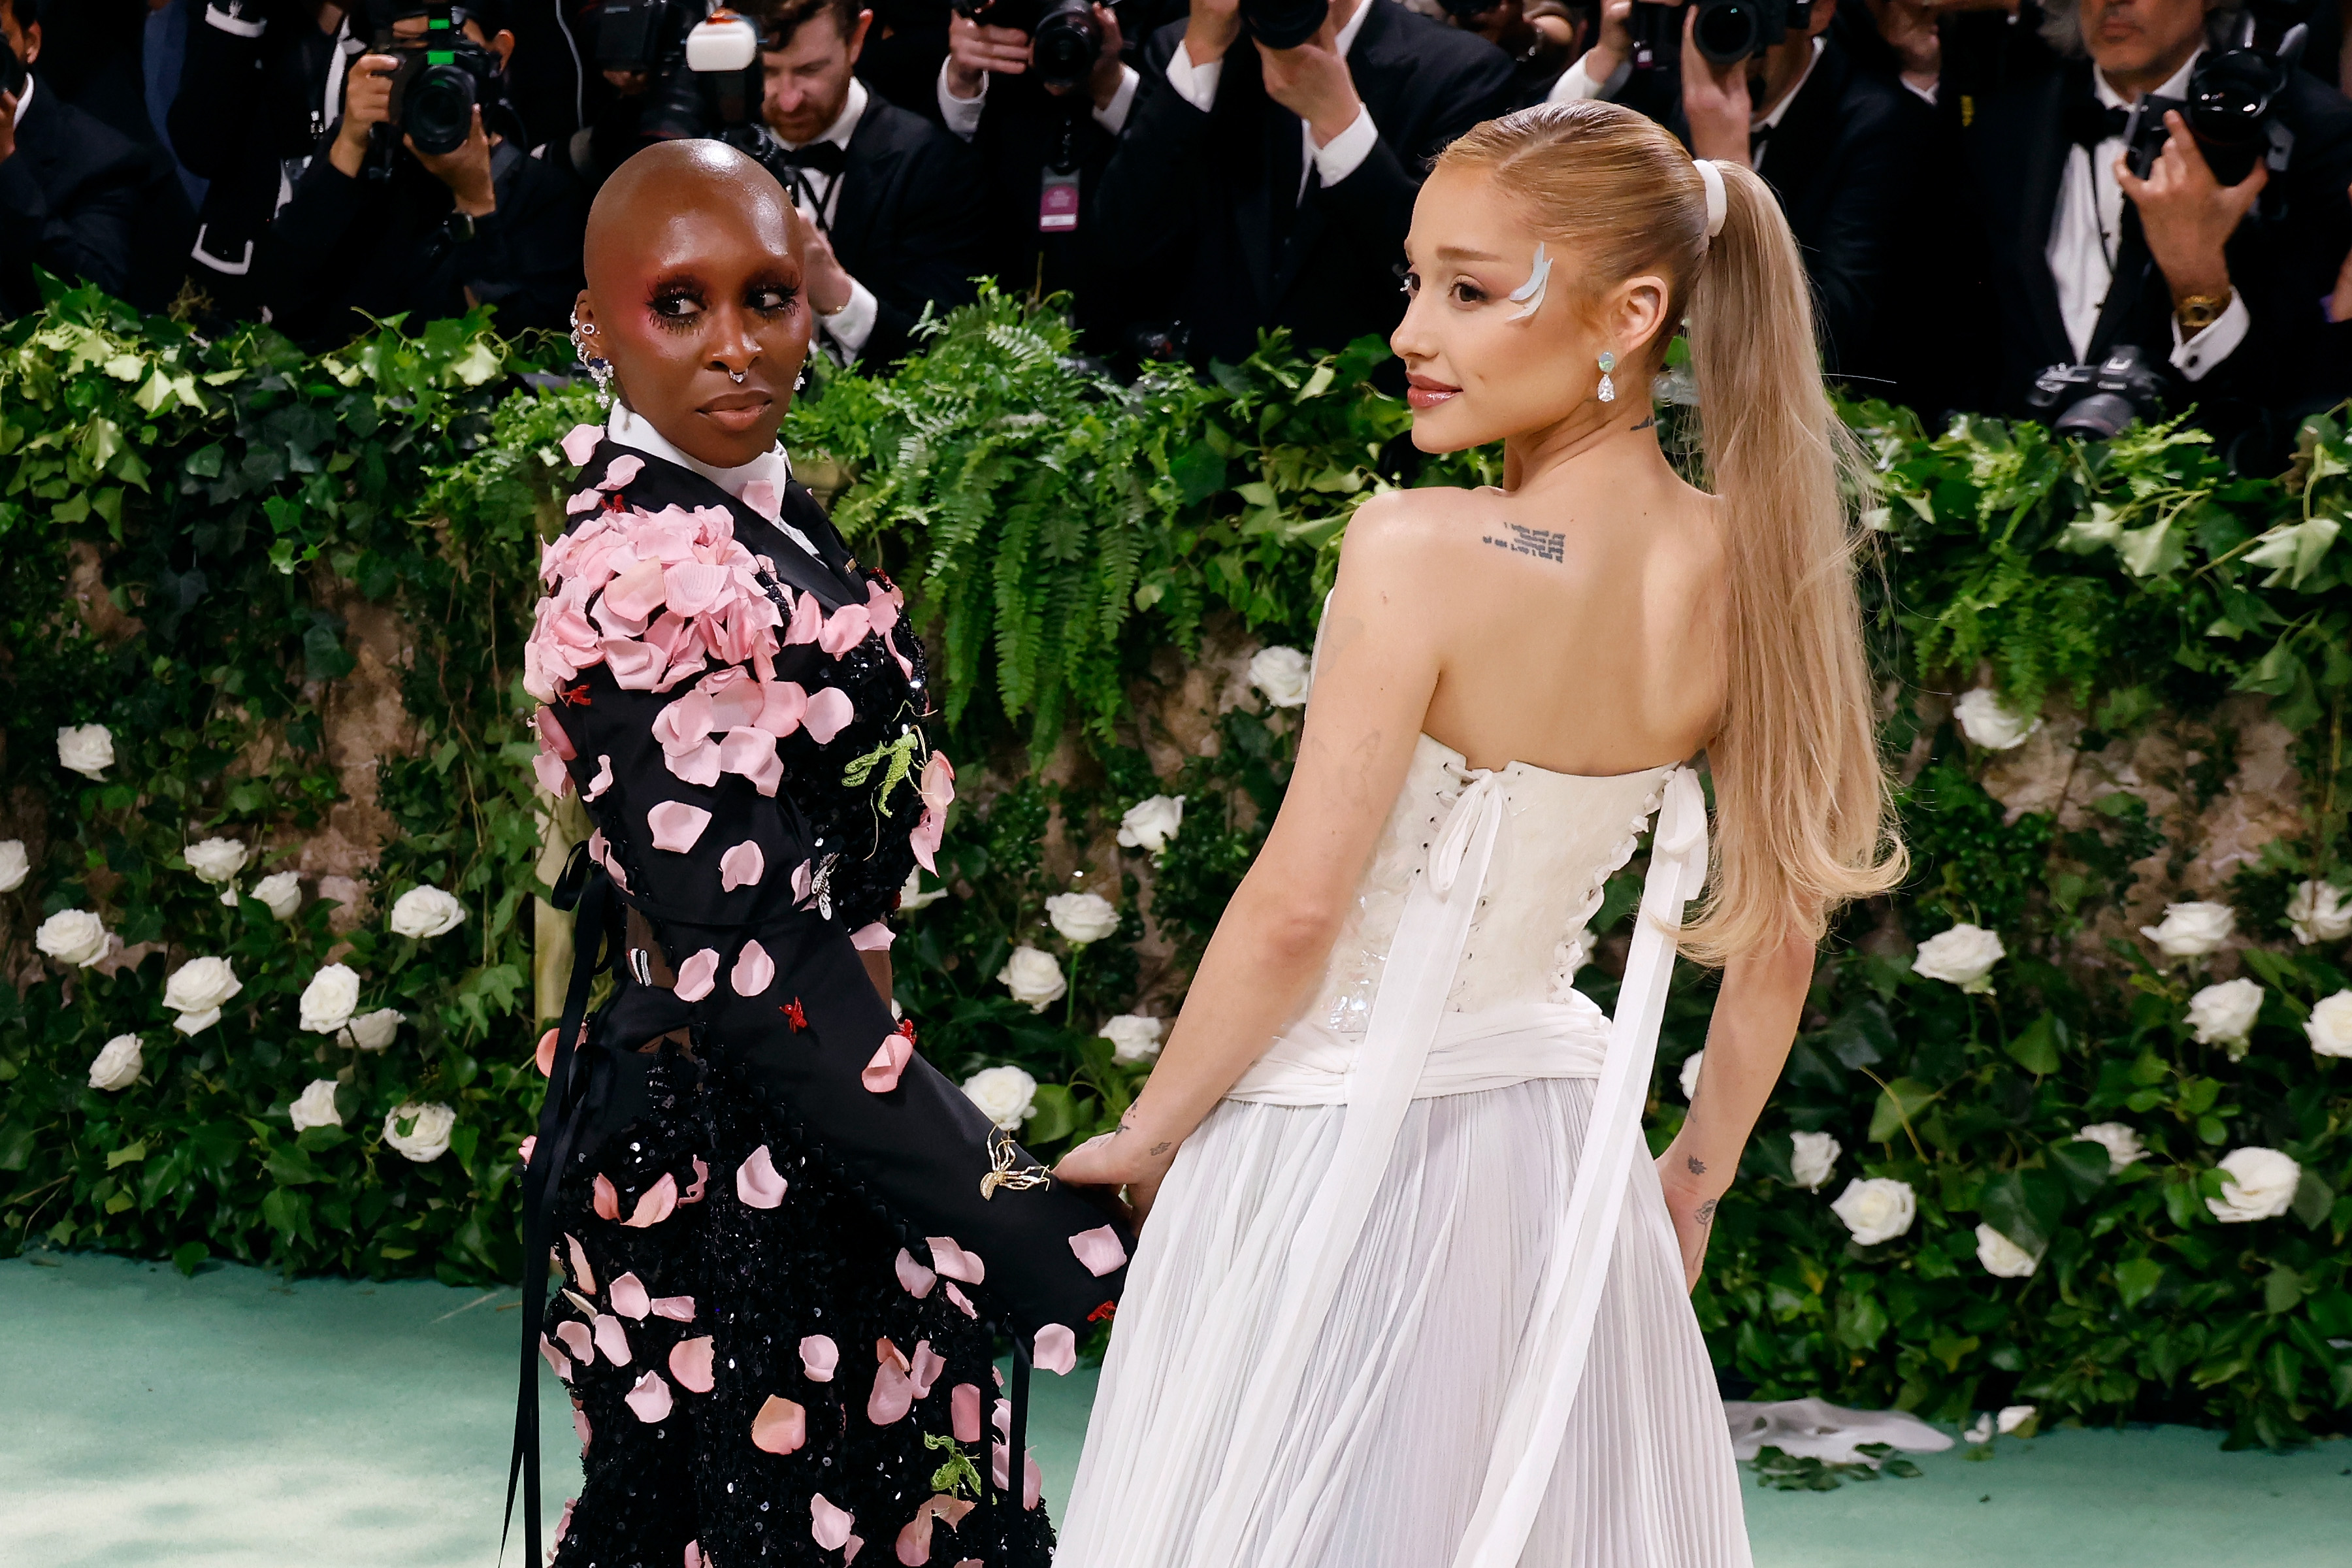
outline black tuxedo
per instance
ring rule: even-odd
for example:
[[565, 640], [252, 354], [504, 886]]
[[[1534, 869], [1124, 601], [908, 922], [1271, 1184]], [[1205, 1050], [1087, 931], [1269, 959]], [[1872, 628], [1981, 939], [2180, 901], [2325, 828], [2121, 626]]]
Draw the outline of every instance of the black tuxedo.
[[[1780, 199], [1815, 289], [1826, 366], [1864, 393], [1889, 395], [1911, 371], [1902, 349], [1906, 314], [1889, 306], [1915, 299], [1908, 279], [1923, 258], [1908, 253], [1923, 203], [1934, 195], [1927, 154], [1933, 126], [1926, 103], [1878, 74], [1858, 68], [1845, 47], [1831, 37], [1780, 121], [1763, 142], [1760, 174]], [[1679, 71], [1672, 67], [1632, 77], [1619, 100], [1651, 116], [1688, 144]]]
[[976, 297], [971, 279], [984, 271], [982, 184], [977, 162], [963, 142], [933, 123], [877, 96], [871, 96], [846, 147], [837, 203], [832, 203], [831, 242], [844, 268], [877, 297], [877, 320], [858, 357], [869, 365], [885, 365], [906, 356], [912, 345], [911, 331], [928, 303], [942, 311]]
[[[2284, 110], [2296, 136], [2287, 173], [2273, 176], [2259, 204], [2224, 247], [2232, 286], [2247, 304], [2252, 321], [2237, 351], [2194, 384], [2171, 370], [2173, 302], [2168, 283], [2147, 250], [2136, 207], [2126, 197], [2113, 281], [2085, 356], [2095, 361], [2120, 344], [2135, 344], [2172, 379], [2175, 405], [2200, 404], [2204, 422], [2225, 432], [2248, 422], [2258, 406], [2287, 408], [2335, 402], [2347, 391], [2339, 332], [2326, 326], [2320, 308], [2352, 243], [2352, 209], [2344, 194], [2352, 177], [2352, 105], [2325, 83], [2291, 72]], [[2090, 62], [2077, 60], [2018, 84], [1985, 104], [1966, 139], [1974, 202], [1986, 236], [1999, 330], [1998, 403], [2017, 410], [2038, 371], [2078, 359], [2065, 329], [2046, 250], [2072, 147], [2062, 119], [2071, 95], [2091, 95]]]
[[1363, 0], [1370, 8], [1347, 58], [1351, 76], [1379, 132], [1379, 143], [1347, 178], [1328, 190], [1313, 182], [1303, 202], [1296, 198], [1305, 157], [1300, 120], [1265, 94], [1257, 48], [1244, 37], [1225, 54], [1214, 107], [1205, 114], [1170, 87], [1165, 71], [1185, 33], [1182, 21], [1160, 28], [1147, 45], [1134, 111], [1102, 181], [1094, 234], [1100, 276], [1116, 295], [1112, 309], [1127, 321], [1184, 322], [1194, 357], [1238, 360], [1252, 352], [1260, 328], [1288, 326], [1307, 347], [1334, 349], [1360, 335], [1392, 331], [1402, 309], [1394, 272], [1427, 160], [1475, 124], [1507, 110], [1512, 79], [1511, 60], [1486, 41], [1408, 11], [1394, 0]]
[[42, 300], [31, 269], [36, 266], [68, 279], [91, 282], [120, 295], [130, 273], [131, 228], [143, 194], [157, 175], [149, 152], [62, 100], [46, 81], [39, 81], [15, 127], [16, 151], [0, 164], [0, 317], [37, 311]]

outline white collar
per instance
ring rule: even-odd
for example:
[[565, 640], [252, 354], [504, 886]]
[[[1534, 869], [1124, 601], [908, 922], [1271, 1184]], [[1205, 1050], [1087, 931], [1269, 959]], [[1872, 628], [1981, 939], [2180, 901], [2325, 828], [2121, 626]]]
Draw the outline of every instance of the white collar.
[[[863, 80], [853, 76], [843, 109], [833, 123], [815, 140], [832, 143], [845, 150], [869, 103], [870, 94]], [[783, 142], [787, 149], [795, 150], [812, 143]]]
[[1796, 81], [1773, 107], [1765, 114], [1751, 118], [1751, 131], [1762, 129], [1775, 129], [1787, 113], [1817, 65], [1824, 50], [1824, 37], [1817, 36], [1811, 40], [1812, 48], [1804, 68]]
[[1360, 0], [1355, 12], [1336, 35], [1335, 47], [1338, 56], [1344, 60], [1349, 57], [1355, 38], [1361, 30], [1370, 13], [1381, 0]]
[[614, 443], [683, 467], [710, 480], [731, 497], [741, 501], [752, 483], [765, 483], [764, 498], [777, 510], [746, 501], [813, 556], [823, 559], [807, 534], [781, 517], [781, 504], [792, 475], [791, 461], [781, 444], [744, 465], [721, 468], [690, 457], [663, 437], [651, 422], [615, 401], [605, 426], [607, 435]]
[[[2201, 46], [2173, 76], [2153, 91], [2156, 96], [2177, 99], [2185, 98], [2188, 82], [2204, 51]], [[2103, 70], [2095, 68], [2093, 77], [2095, 96], [2103, 106], [2112, 109], [2126, 109], [2133, 107], [2108, 84]]]
[[37, 88], [37, 79], [27, 71], [24, 90], [19, 96], [16, 109], [14, 123], [20, 126], [33, 101]]

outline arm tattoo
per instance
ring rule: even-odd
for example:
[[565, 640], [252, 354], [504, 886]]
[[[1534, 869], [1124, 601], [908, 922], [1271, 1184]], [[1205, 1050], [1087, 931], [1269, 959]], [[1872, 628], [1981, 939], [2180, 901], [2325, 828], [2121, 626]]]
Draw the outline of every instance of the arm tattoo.
[[1692, 1174], [1702, 1174], [1706, 1173], [1707, 1167], [1704, 1162], [1694, 1156], [1685, 1156], [1685, 1166]]
[[1718, 1200], [1711, 1198], [1702, 1202], [1694, 1212], [1694, 1218], [1703, 1226], [1710, 1225], [1717, 1206]]
[[1562, 562], [1564, 555], [1565, 533], [1542, 530], [1507, 521], [1502, 525], [1508, 534], [1507, 538], [1490, 534], [1482, 536], [1482, 542], [1506, 551], [1555, 563]]
[[1168, 1142], [1162, 1142], [1152, 1146], [1149, 1152], [1149, 1157], [1157, 1157], [1166, 1152], [1172, 1145]]

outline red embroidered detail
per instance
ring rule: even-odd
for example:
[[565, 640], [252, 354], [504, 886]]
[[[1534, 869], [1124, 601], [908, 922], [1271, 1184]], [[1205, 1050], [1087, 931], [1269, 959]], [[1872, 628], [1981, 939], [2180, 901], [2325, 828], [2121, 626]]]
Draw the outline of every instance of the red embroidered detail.
[[1106, 1300], [1087, 1315], [1086, 1321], [1097, 1322], [1109, 1321], [1114, 1317], [1118, 1304], [1113, 1300]]
[[807, 1031], [808, 1026], [800, 998], [796, 998], [782, 1005], [780, 1009], [785, 1016], [788, 1024], [794, 1032]]
[[893, 579], [880, 567], [870, 567], [866, 569], [867, 576], [880, 583], [886, 591], [895, 591], [898, 586]]
[[917, 1042], [917, 1033], [912, 1018], [901, 1018], [894, 1033], [904, 1037], [912, 1047]]
[[585, 706], [592, 705], [588, 684], [584, 681], [570, 689], [559, 687], [556, 693], [558, 700], [567, 705]]

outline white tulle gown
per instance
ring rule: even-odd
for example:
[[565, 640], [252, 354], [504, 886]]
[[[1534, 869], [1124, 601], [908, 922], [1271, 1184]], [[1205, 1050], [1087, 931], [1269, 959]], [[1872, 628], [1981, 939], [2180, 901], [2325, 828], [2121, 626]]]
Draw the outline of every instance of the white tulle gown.
[[[1516, 764], [1487, 773], [1424, 735], [1315, 999], [1182, 1148], [1143, 1235], [1114, 1331], [1056, 1561], [1061, 1568], [1739, 1568], [1750, 1563], [1733, 1455], [1709, 1361], [1683, 1284], [1676, 1242], [1639, 1128], [1672, 956], [1669, 931], [1705, 873], [1705, 803], [1686, 769], [1586, 778]], [[1571, 985], [1606, 877], [1628, 861], [1653, 812], [1662, 816], [1616, 1019]]]

